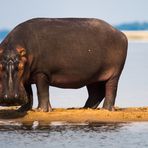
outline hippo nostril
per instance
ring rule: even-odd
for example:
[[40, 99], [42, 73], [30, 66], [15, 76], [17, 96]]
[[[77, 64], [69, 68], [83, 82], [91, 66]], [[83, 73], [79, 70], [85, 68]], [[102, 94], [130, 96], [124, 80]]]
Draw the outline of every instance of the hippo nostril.
[[4, 99], [8, 99], [8, 95], [6, 93], [4, 96]]

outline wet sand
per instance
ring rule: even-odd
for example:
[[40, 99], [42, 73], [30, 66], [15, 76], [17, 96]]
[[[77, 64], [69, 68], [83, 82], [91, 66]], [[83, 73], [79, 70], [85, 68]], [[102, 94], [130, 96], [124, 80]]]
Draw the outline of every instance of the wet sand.
[[99, 109], [79, 109], [75, 108], [71, 109], [61, 109], [59, 108], [55, 109], [54, 108], [52, 112], [46, 112], [48, 113], [43, 112], [39, 112], [34, 110], [26, 112], [27, 113], [21, 113], [17, 112], [15, 107], [10, 107], [12, 108], [1, 108], [0, 111], [0, 120], [4, 121], [5, 120], [10, 120], [16, 122], [20, 122], [26, 124], [33, 123], [34, 121], [38, 121], [42, 124], [48, 124], [52, 122], [80, 123], [100, 122], [124, 122], [143, 121], [148, 121], [148, 107], [132, 108], [115, 108], [115, 111], [110, 111]]

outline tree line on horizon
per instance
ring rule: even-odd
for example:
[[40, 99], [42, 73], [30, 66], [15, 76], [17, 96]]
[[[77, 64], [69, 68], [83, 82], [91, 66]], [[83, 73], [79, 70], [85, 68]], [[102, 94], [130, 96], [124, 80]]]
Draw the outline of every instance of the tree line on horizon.
[[143, 23], [137, 22], [134, 22], [130, 23], [123, 23], [115, 26], [115, 28], [119, 29], [120, 30], [128, 30], [126, 31], [130, 30], [128, 31], [132, 30], [130, 31], [134, 30], [132, 31], [144, 30], [148, 30], [148, 22], [141, 22]]
[[[130, 31], [130, 30], [133, 31], [144, 30], [148, 30], [148, 22], [142, 22], [144, 23], [137, 22], [133, 22], [131, 23], [124, 23], [117, 25], [113, 26], [116, 28], [122, 31], [123, 30], [124, 30], [127, 31], [125, 30]], [[7, 29], [4, 29], [0, 30], [0, 40], [4, 39], [6, 36], [6, 35], [11, 31]]]

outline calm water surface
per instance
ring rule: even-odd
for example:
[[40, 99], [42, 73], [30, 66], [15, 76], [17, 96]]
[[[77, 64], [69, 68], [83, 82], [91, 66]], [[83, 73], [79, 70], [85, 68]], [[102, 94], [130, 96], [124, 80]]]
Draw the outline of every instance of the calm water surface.
[[0, 147], [3, 148], [38, 148], [73, 148], [96, 148], [100, 147], [107, 148], [147, 148], [148, 146], [148, 142], [147, 138], [148, 134], [148, 123], [102, 123], [83, 125], [57, 125], [55, 124], [42, 127], [43, 126], [39, 126], [35, 128], [31, 126], [20, 126], [19, 124], [14, 126], [10, 125], [5, 126], [3, 125], [0, 129]]

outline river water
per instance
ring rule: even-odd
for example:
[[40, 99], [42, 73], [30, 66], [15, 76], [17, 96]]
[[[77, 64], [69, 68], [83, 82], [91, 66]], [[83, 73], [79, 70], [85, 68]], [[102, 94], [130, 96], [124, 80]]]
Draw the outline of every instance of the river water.
[[[23, 148], [62, 148], [91, 148], [96, 148], [100, 147], [107, 148], [148, 148], [148, 142], [147, 138], [148, 134], [148, 122], [124, 123], [86, 123], [82, 124], [56, 123], [51, 123], [45, 126], [41, 126], [36, 120], [33, 125], [23, 125], [20, 123], [14, 123], [10, 121], [0, 121], [0, 148], [16, 148], [20, 147]], [[121, 77], [119, 84], [117, 100], [116, 101], [116, 105], [121, 107], [136, 106], [148, 106], [148, 58], [148, 43], [129, 42], [129, 46], [128, 55], [124, 70]], [[65, 89], [60, 89], [52, 87], [51, 86], [50, 91], [51, 103], [53, 107], [82, 107], [86, 101], [87, 95], [86, 89], [82, 88], [77, 90]], [[36, 90], [33, 85], [34, 95], [34, 108], [37, 104]]]
[[0, 129], [0, 148], [36, 148], [100, 148], [98, 147], [107, 148], [147, 148], [148, 146], [148, 142], [147, 138], [148, 132], [148, 123], [146, 122], [143, 122], [139, 123], [102, 123], [92, 124], [94, 123], [87, 124], [81, 125], [83, 124], [77, 125], [60, 125], [54, 124], [42, 127], [42, 126], [37, 127], [35, 128], [32, 126], [21, 126], [20, 124], [10, 125], [3, 125]]

